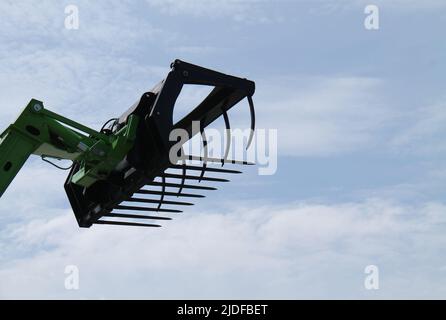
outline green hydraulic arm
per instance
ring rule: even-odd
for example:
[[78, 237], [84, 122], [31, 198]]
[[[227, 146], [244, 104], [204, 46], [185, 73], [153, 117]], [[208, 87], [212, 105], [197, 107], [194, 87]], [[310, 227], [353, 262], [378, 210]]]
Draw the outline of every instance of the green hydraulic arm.
[[74, 184], [84, 187], [88, 187], [99, 180], [106, 179], [114, 168], [122, 161], [133, 146], [139, 121], [139, 117], [135, 115], [130, 116], [125, 126], [115, 133], [111, 134], [99, 132], [45, 109], [41, 101], [32, 99], [16, 121], [5, 130], [0, 136], [0, 198], [26, 161], [33, 154], [46, 158], [70, 160], [80, 165], [80, 170], [71, 178]]

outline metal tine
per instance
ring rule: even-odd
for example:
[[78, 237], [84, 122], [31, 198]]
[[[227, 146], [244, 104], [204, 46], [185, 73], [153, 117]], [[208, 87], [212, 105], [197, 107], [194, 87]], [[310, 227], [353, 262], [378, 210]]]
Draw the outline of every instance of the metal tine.
[[[131, 198], [124, 201], [131, 202], [136, 202], [147, 203], [158, 204], [159, 200], [146, 199], [140, 198]], [[167, 201], [165, 200], [161, 203], [168, 205], [181, 205], [190, 206], [194, 205], [193, 203], [183, 202], [171, 201]], [[161, 210], [162, 209], [157, 209], [157, 211]]]
[[[199, 178], [199, 182], [201, 182], [203, 180], [207, 165], [208, 151], [208, 144], [206, 136], [204, 129], [204, 127], [202, 127], [200, 129], [203, 145], [204, 158], [203, 163], [202, 170]], [[200, 125], [201, 127], [201, 122], [200, 121]]]
[[201, 181], [201, 180], [205, 181], [220, 182], [229, 182], [229, 180], [220, 178], [206, 177], [201, 177], [189, 175], [184, 176], [184, 175], [168, 173], [161, 174], [163, 178], [175, 178], [180, 179], [184, 178], [187, 180], [197, 180]]
[[114, 210], [127, 210], [138, 211], [155, 212], [174, 213], [180, 213], [184, 212], [182, 210], [172, 209], [161, 209], [145, 207], [131, 206], [121, 205], [119, 205], [115, 207]]
[[253, 139], [255, 127], [255, 113], [254, 104], [252, 99], [252, 95], [247, 97], [248, 101], [250, 110], [251, 118], [251, 129], [250, 134], [247, 145], [246, 149], [248, 149]]
[[[183, 176], [181, 181], [181, 185], [178, 191], [177, 197], [179, 197], [182, 192], [183, 188], [185, 184], [185, 177], [187, 173], [186, 162], [185, 158], [184, 160], [183, 158], [182, 164], [182, 174]], [[184, 155], [184, 150], [182, 145], [181, 147], [181, 156], [183, 157]]]
[[107, 221], [99, 220], [93, 223], [95, 224], [112, 225], [127, 226], [131, 226], [150, 227], [157, 227], [155, 228], [161, 227], [161, 225], [153, 224], [147, 224], [137, 223], [125, 222], [111, 221]]
[[[213, 187], [202, 186], [194, 185], [184, 185], [183, 188], [188, 189], [207, 190], [217, 190], [217, 188]], [[173, 183], [166, 183], [164, 184], [167, 187], [172, 187], [176, 188], [181, 187], [181, 184]], [[157, 182], [153, 181], [146, 184], [146, 185], [155, 186], [160, 186], [164, 185], [161, 182]]]
[[[188, 197], [193, 198], [205, 198], [205, 196], [204, 195], [194, 194], [182, 193], [178, 194], [177, 192], [169, 192], [165, 191], [164, 194], [166, 196]], [[160, 191], [150, 190], [146, 190], [142, 189], [134, 193], [141, 194], [156, 195], [160, 195], [163, 193]]]
[[106, 217], [126, 218], [133, 219], [140, 219], [159, 220], [172, 220], [172, 218], [167, 217], [149, 216], [142, 215], [126, 214], [109, 213], [104, 215]]
[[[228, 160], [224, 163], [238, 164], [243, 165], [255, 165], [255, 163], [237, 160]], [[186, 155], [185, 158], [187, 160], [203, 161], [203, 158], [200, 156]], [[221, 163], [224, 159], [216, 158], [211, 158], [209, 157], [206, 159], [208, 163], [209, 162]]]
[[164, 199], [165, 193], [165, 187], [166, 189], [165, 182], [166, 184], [165, 178], [164, 176], [160, 177], [162, 178], [162, 184], [163, 182], [161, 194], [159, 202], [157, 209], [159, 211], [162, 205]]
[[[211, 172], [221, 173], [236, 174], [240, 174], [243, 172], [235, 170], [224, 169], [208, 167], [207, 166], [206, 171]], [[199, 171], [202, 170], [202, 167], [187, 165], [186, 164], [186, 168], [189, 170], [195, 171]], [[183, 169], [184, 165], [173, 165], [169, 168], [176, 169]]]
[[226, 130], [226, 136], [227, 144], [226, 144], [224, 156], [222, 160], [222, 168], [224, 165], [227, 160], [229, 154], [231, 142], [230, 125], [230, 123], [228, 115], [226, 110], [223, 110], [223, 116], [225, 124]]

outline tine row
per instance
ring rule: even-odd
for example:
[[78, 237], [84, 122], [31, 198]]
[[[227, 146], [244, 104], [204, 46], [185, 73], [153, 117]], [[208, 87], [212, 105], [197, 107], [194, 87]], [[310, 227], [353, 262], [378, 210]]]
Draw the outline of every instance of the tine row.
[[174, 178], [179, 179], [194, 180], [203, 181], [222, 182], [229, 182], [229, 180], [225, 179], [217, 178], [192, 176], [190, 175], [185, 175], [177, 174], [165, 173], [160, 177], [167, 178]]
[[147, 224], [137, 223], [127, 222], [113, 221], [109, 221], [99, 220], [93, 223], [95, 224], [110, 225], [129, 226], [151, 227], [161, 227], [161, 225], [153, 224]]
[[[150, 182], [146, 184], [152, 186], [161, 186], [165, 185], [167, 187], [171, 187], [178, 188], [182, 186], [181, 184], [173, 183], [164, 183], [164, 184], [160, 182]], [[183, 185], [183, 188], [188, 189], [207, 190], [217, 190], [217, 188], [213, 187], [202, 186], [194, 185]]]
[[[211, 172], [221, 173], [236, 174], [240, 174], [243, 172], [235, 170], [224, 169], [208, 167], [207, 166], [206, 171]], [[176, 169], [181, 169], [185, 168], [188, 170], [197, 171], [201, 171], [202, 169], [202, 167], [195, 166], [189, 165], [173, 165], [169, 168]]]
[[110, 213], [103, 216], [108, 217], [122, 218], [135, 219], [140, 219], [159, 220], [171, 220], [173, 219], [168, 217], [154, 216], [137, 215], [133, 214], [122, 214]]
[[209, 162], [216, 163], [222, 163], [222, 162], [226, 163], [244, 165], [255, 165], [255, 163], [244, 161], [236, 160], [232, 160], [228, 159], [228, 160], [217, 158], [213, 158], [209, 157], [205, 158], [200, 156], [188, 155], [186, 155], [182, 157], [181, 156], [180, 160], [184, 160], [182, 159], [188, 160], [205, 161], [209, 163]]
[[[181, 193], [164, 191], [164, 195], [167, 196], [185, 197], [194, 198], [203, 198], [206, 196], [197, 194]], [[142, 189], [134, 193], [140, 194], [153, 195], [162, 195], [163, 193], [162, 191], [148, 190], [147, 190]]]
[[[125, 201], [130, 202], [136, 202], [145, 203], [158, 204], [161, 202], [162, 204], [173, 205], [180, 205], [189, 206], [193, 205], [193, 203], [183, 202], [173, 201], [161, 200], [157, 200], [138, 198], [131, 198]], [[160, 210], [159, 208], [155, 210]]]
[[154, 212], [173, 213], [182, 213], [183, 211], [175, 209], [167, 209], [161, 208], [161, 209], [145, 207], [133, 206], [119, 205], [114, 208], [117, 210], [124, 210], [141, 211]]

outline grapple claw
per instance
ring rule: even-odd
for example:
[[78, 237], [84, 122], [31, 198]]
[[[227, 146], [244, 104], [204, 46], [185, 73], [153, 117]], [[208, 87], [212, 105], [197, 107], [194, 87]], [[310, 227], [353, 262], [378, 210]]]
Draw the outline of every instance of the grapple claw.
[[[177, 198], [180, 195], [183, 189], [183, 187], [185, 183], [185, 177], [187, 173], [186, 162], [187, 161], [183, 158], [182, 163], [182, 173], [183, 177], [181, 181], [181, 185], [179, 189], [178, 188], [178, 193]], [[182, 145], [181, 150], [181, 156], [183, 157], [184, 155], [184, 149]]]
[[[227, 173], [241, 173], [237, 171], [212, 168], [212, 164], [217, 163], [223, 166], [227, 163], [248, 165], [252, 164], [245, 161], [228, 160], [231, 144], [230, 122], [228, 115], [229, 110], [244, 99], [248, 99], [251, 116], [251, 132], [248, 142], [248, 147], [252, 143], [255, 126], [255, 115], [252, 97], [255, 91], [255, 83], [249, 80], [228, 75], [178, 60], [174, 60], [168, 76], [150, 91], [143, 94], [139, 100], [114, 123], [110, 130], [99, 135], [105, 142], [129, 129], [126, 148], [119, 149], [113, 157], [118, 163], [111, 168], [108, 174], [88, 176], [84, 181], [88, 186], [77, 184], [78, 178], [86, 169], [81, 164], [75, 162], [65, 183], [65, 188], [80, 227], [89, 227], [93, 224], [135, 225], [122, 222], [104, 221], [100, 218], [107, 216], [116, 218], [114, 210], [161, 212], [181, 212], [180, 210], [166, 209], [166, 205], [189, 206], [193, 203], [166, 200], [166, 196], [197, 198], [204, 196], [182, 193], [184, 189], [207, 190], [217, 190], [213, 187], [191, 184], [186, 184], [186, 180], [225, 182], [229, 180], [205, 176], [206, 172]], [[175, 104], [184, 85], [200, 85], [213, 87], [208, 96], [177, 122], [173, 121]], [[205, 129], [221, 116], [225, 121], [227, 143], [222, 159], [211, 158]], [[183, 146], [187, 141], [170, 140], [175, 128], [186, 134], [189, 141], [197, 134], [201, 135], [204, 152], [203, 156], [189, 156], [184, 154]], [[180, 162], [169, 157], [172, 149], [181, 150]], [[135, 194], [160, 196], [154, 199], [147, 199], [142, 197], [134, 197]], [[173, 168], [181, 170], [178, 174], [166, 173], [166, 169]], [[188, 160], [198, 160], [203, 162], [196, 166], [190, 166]], [[200, 171], [200, 175], [188, 175], [187, 170]], [[161, 187], [160, 190], [145, 190], [145, 186]], [[199, 130], [195, 130], [194, 124], [198, 120], [200, 124]], [[169, 179], [179, 179], [178, 183], [170, 182]], [[130, 206], [127, 202], [140, 204]], [[148, 203], [154, 207], [144, 207]], [[161, 176], [161, 181], [154, 181]]]
[[227, 159], [229, 154], [231, 142], [230, 125], [230, 123], [228, 115], [226, 110], [223, 111], [223, 116], [225, 124], [226, 139], [226, 143], [224, 156], [222, 160], [222, 167], [224, 166], [225, 162]]
[[201, 182], [204, 176], [206, 169], [207, 165], [208, 151], [208, 144], [205, 133], [203, 126], [202, 128], [201, 126], [200, 131], [202, 139], [204, 156], [203, 159], [203, 163], [202, 170], [200, 176], [199, 182]]
[[247, 145], [246, 149], [248, 149], [252, 142], [254, 136], [255, 128], [255, 113], [254, 104], [252, 98], [252, 96], [247, 96], [248, 101], [250, 110], [251, 119], [250, 134]]

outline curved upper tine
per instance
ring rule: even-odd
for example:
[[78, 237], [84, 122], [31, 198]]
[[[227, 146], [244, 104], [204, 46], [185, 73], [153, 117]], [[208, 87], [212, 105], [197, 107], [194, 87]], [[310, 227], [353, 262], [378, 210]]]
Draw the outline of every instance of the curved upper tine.
[[229, 154], [231, 142], [230, 123], [228, 115], [226, 110], [223, 110], [223, 114], [226, 130], [226, 141], [227, 139], [224, 156], [222, 160], [222, 168], [227, 160]]
[[161, 177], [162, 181], [162, 190], [159, 202], [157, 209], [158, 210], [160, 210], [162, 204], [164, 199], [165, 193], [165, 187], [166, 189], [165, 183], [166, 185], [165, 177], [163, 176]]
[[204, 154], [203, 161], [203, 168], [200, 175], [200, 179], [199, 182], [201, 182], [201, 180], [204, 176], [207, 167], [208, 149], [207, 141], [205, 133], [204, 128], [200, 126], [200, 131], [202, 139], [203, 145]]
[[248, 141], [248, 143], [246, 149], [248, 149], [252, 142], [254, 134], [255, 126], [255, 113], [254, 104], [252, 99], [252, 95], [247, 97], [248, 101], [250, 110], [251, 118], [251, 128], [250, 135]]
[[180, 196], [182, 191], [185, 184], [186, 170], [187, 172], [186, 164], [186, 160], [184, 152], [183, 146], [181, 146], [181, 150], [182, 164], [183, 168], [182, 169], [182, 176], [181, 185], [178, 191], [177, 197], [179, 197]]

